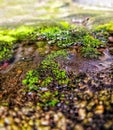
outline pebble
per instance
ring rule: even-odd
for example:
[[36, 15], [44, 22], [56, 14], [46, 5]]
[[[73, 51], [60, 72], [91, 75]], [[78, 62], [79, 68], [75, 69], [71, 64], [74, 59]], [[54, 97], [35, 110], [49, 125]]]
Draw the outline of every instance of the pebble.
[[85, 129], [81, 126], [83, 125], [78, 124], [76, 126], [75, 124], [74, 130], [83, 130]]
[[113, 36], [110, 36], [108, 39], [108, 41], [112, 43], [113, 41]]
[[20, 123], [20, 119], [19, 118], [15, 118], [14, 120], [16, 123]]
[[17, 73], [20, 74], [22, 73], [22, 70], [17, 70]]
[[103, 114], [104, 112], [104, 106], [102, 105], [98, 105], [95, 110], [95, 114]]
[[10, 117], [6, 117], [4, 121], [7, 125], [8, 123], [8, 125], [12, 123], [13, 119]]
[[111, 103], [113, 103], [113, 93], [111, 96]]
[[58, 115], [56, 114], [54, 114], [54, 120], [56, 123], [59, 119]]
[[109, 48], [109, 52], [112, 56], [113, 54], [113, 47], [111, 48]]
[[86, 110], [82, 108], [81, 107], [78, 111], [79, 116], [81, 120], [85, 119], [86, 115]]
[[34, 123], [33, 120], [30, 120], [29, 123], [30, 126], [33, 126]]
[[50, 122], [48, 121], [50, 120], [41, 119], [41, 125], [48, 126]]

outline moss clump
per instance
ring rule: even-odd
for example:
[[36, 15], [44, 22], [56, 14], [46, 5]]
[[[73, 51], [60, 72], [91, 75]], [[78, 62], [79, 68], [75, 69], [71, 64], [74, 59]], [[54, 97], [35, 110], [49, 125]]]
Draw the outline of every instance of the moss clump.
[[69, 82], [70, 81], [67, 75], [65, 70], [61, 69], [59, 64], [55, 61], [55, 59], [62, 56], [66, 56], [64, 49], [63, 51], [59, 50], [61, 51], [54, 52], [46, 57], [41, 63], [37, 69], [38, 70], [32, 70], [27, 73], [25, 79], [21, 82], [25, 85], [27, 85], [28, 90], [38, 90], [39, 87], [50, 87], [54, 84], [51, 83], [55, 83], [57, 85], [67, 85]]
[[12, 53], [13, 43], [14, 43], [16, 39], [13, 37], [2, 34], [0, 34], [0, 61], [6, 59], [11, 58], [12, 57]]
[[113, 32], [113, 22], [109, 22], [109, 23], [101, 25], [100, 25], [96, 27], [95, 28], [96, 31], [101, 31], [101, 30], [109, 32]]
[[75, 26], [71, 26], [69, 23], [65, 22], [58, 22], [60, 23], [56, 25], [58, 26], [52, 26], [44, 28], [39, 28], [38, 31], [39, 29], [38, 33], [39, 31], [38, 35], [39, 39], [41, 38], [42, 40], [46, 40], [49, 45], [56, 45], [61, 48], [64, 48], [69, 46], [73, 44], [74, 44], [74, 39], [75, 39], [72, 35], [71, 30], [75, 28]]
[[28, 27], [22, 26], [20, 27], [19, 27], [15, 29], [10, 29], [2, 30], [1, 28], [0, 33], [0, 61], [7, 59], [11, 57], [12, 57], [13, 53], [13, 45], [19, 41], [22, 41], [27, 39], [31, 34], [34, 30], [34, 28], [32, 27]]
[[[60, 65], [57, 63], [53, 61], [47, 61], [49, 62], [45, 61], [47, 62], [43, 62], [40, 67], [41, 70], [39, 70], [41, 74], [41, 78], [42, 76], [43, 82], [42, 83], [41, 86], [45, 87], [47, 86], [42, 86], [46, 84], [43, 84], [44, 81], [44, 83], [45, 83], [49, 75], [50, 78], [51, 76], [51, 82], [53, 82], [57, 85], [67, 85], [69, 83], [69, 79], [67, 75], [65, 70], [60, 69]], [[48, 87], [49, 85], [50, 84], [47, 85]]]
[[60, 57], [65, 58], [68, 54], [66, 50], [60, 50], [53, 52], [46, 57], [45, 61], [49, 60], [53, 60], [58, 57], [59, 58]]
[[101, 43], [97, 38], [96, 40], [93, 36], [87, 35], [85, 36], [83, 36], [83, 41], [82, 39], [83, 46], [87, 47], [98, 48], [99, 48], [100, 45], [102, 45], [102, 41]]
[[111, 32], [112, 35], [113, 31], [113, 22], [109, 22], [109, 23], [101, 25], [94, 27], [92, 31], [95, 36], [95, 38], [100, 39], [98, 40], [102, 40], [101, 41], [106, 43], [108, 41], [108, 37]]
[[36, 104], [42, 107], [44, 107], [53, 106], [53, 107], [61, 101], [58, 99], [59, 92], [57, 90], [53, 92], [50, 91], [42, 92], [39, 94], [40, 99], [39, 97], [39, 102]]
[[15, 38], [17, 41], [26, 40], [34, 31], [35, 30], [34, 27], [26, 26], [21, 26], [8, 32], [8, 36], [9, 35]]
[[83, 56], [83, 57], [94, 58], [98, 58], [98, 57], [100, 54], [97, 49], [98, 48], [102, 45], [104, 46], [104, 44], [97, 39], [96, 40], [93, 36], [87, 35], [83, 37], [83, 42], [82, 40], [83, 46], [81, 49], [81, 52]]
[[88, 47], [82, 47], [81, 52], [83, 56], [83, 57], [92, 58], [98, 58], [98, 57], [100, 54], [97, 50], [96, 48]]
[[38, 90], [38, 87], [37, 86], [39, 81], [39, 77], [38, 72], [34, 70], [32, 70], [28, 71], [28, 73], [26, 74], [26, 78], [23, 80], [22, 81], [23, 85], [27, 85], [28, 90], [32, 91], [33, 90]]

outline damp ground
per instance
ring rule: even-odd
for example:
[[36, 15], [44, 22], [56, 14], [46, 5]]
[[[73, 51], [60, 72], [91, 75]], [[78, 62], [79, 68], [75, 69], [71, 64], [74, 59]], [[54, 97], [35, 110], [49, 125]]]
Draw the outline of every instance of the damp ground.
[[[113, 66], [113, 56], [109, 52], [109, 47], [102, 49], [103, 55], [96, 59], [89, 59], [82, 57], [76, 50], [76, 46], [72, 46], [66, 49], [68, 53], [65, 59], [61, 57], [56, 60], [66, 72], [71, 81], [68, 85], [61, 85], [57, 86], [54, 82], [50, 87], [41, 88], [37, 91], [26, 91], [26, 86], [22, 84], [22, 80], [25, 78], [26, 74], [29, 70], [36, 70], [41, 62], [45, 57], [53, 52], [58, 50], [58, 48], [54, 46], [50, 46], [46, 45], [42, 47], [38, 47], [34, 44], [27, 45], [23, 42], [17, 46], [14, 50], [14, 57], [7, 62], [0, 63], [0, 129], [7, 130], [66, 130], [113, 130]], [[105, 13], [97, 11], [94, 13], [89, 13], [90, 11], [83, 12], [79, 6], [77, 14], [73, 8], [68, 8], [69, 5], [76, 6], [71, 3], [65, 2], [57, 5], [57, 1], [53, 6], [56, 10], [53, 12], [53, 8], [48, 9], [48, 5], [42, 2], [41, 1], [42, 5], [47, 8], [40, 7], [39, 4], [35, 4], [37, 2], [34, 0], [35, 8], [34, 12], [30, 11], [30, 16], [28, 17], [25, 11], [19, 12], [18, 18], [17, 17], [16, 9], [12, 17], [10, 14], [10, 9], [14, 8], [17, 9], [17, 2], [19, 7], [20, 1], [15, 2], [9, 1], [9, 5], [11, 4], [12, 6], [8, 8], [3, 8], [6, 6], [7, 2], [0, 5], [4, 10], [5, 18], [1, 20], [1, 26], [5, 27], [21, 24], [34, 24], [38, 25], [38, 22], [52, 18], [57, 18], [57, 20], [63, 19], [69, 21], [71, 24], [72, 18], [77, 19], [77, 26], [80, 26], [81, 24], [80, 20], [84, 20], [86, 17], [90, 17], [90, 20], [87, 26], [88, 28], [94, 24], [98, 24], [108, 22], [104, 16], [112, 20], [111, 13], [113, 11], [108, 11]], [[51, 96], [53, 100], [57, 98], [57, 103], [49, 105], [46, 103], [45, 99], [51, 100]], [[43, 13], [35, 12], [38, 7]], [[51, 12], [48, 16], [46, 10], [45, 9]], [[26, 7], [32, 9], [31, 4]], [[23, 13], [25, 17], [19, 17]], [[48, 91], [50, 96], [46, 96]], [[58, 9], [58, 18], [56, 12]], [[9, 10], [9, 14], [5, 13]], [[30, 4], [30, 0], [27, 4]], [[70, 9], [67, 12], [66, 9]], [[60, 13], [58, 8], [60, 8]], [[71, 12], [69, 15], [69, 11]], [[15, 19], [17, 20], [15, 23]]]

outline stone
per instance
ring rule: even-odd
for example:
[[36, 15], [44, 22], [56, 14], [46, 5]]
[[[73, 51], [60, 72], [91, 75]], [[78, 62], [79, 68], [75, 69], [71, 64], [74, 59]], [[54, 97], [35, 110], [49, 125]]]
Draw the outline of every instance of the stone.
[[113, 43], [113, 36], [110, 36], [108, 39], [109, 42], [112, 43]]
[[104, 106], [102, 105], [98, 105], [95, 110], [95, 114], [103, 114], [104, 112]]
[[111, 48], [109, 48], [109, 52], [112, 56], [113, 54], [113, 47]]

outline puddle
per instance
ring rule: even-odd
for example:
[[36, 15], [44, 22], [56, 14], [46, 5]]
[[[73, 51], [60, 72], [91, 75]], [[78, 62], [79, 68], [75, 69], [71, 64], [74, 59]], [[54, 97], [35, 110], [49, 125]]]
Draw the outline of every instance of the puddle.
[[65, 68], [67, 72], [71, 72], [71, 71], [75, 73], [76, 74], [77, 74], [81, 72], [90, 72], [88, 73], [94, 72], [98, 72], [110, 67], [113, 63], [113, 56], [109, 54], [108, 49], [105, 49], [104, 51], [104, 55], [100, 57], [99, 57], [98, 61], [97, 59], [90, 60], [92, 59], [87, 59], [83, 58], [77, 54], [76, 53], [74, 54], [75, 53], [70, 53], [63, 66], [64, 70]]

